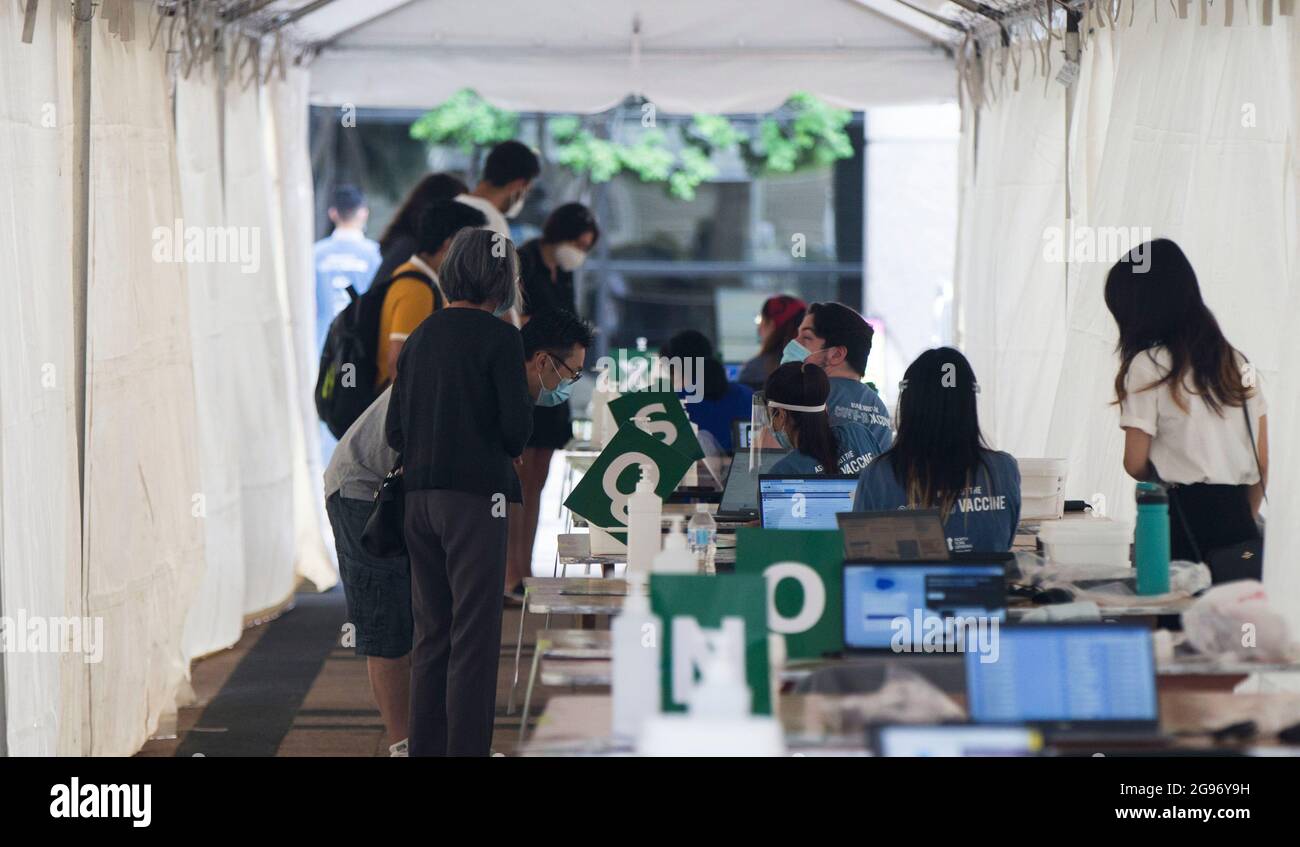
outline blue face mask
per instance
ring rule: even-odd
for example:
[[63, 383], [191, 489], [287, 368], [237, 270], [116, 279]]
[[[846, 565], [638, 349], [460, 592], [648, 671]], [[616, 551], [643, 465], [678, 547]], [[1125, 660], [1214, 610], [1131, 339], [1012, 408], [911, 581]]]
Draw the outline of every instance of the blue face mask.
[[782, 353], [781, 364], [785, 364], [793, 362], [803, 362], [813, 353], [793, 339], [785, 346]]
[[789, 450], [793, 450], [793, 446], [785, 432], [781, 431], [775, 431], [774, 434], [776, 440], [782, 449], [789, 451]]
[[547, 358], [560, 381], [554, 388], [547, 388], [539, 376], [540, 391], [536, 400], [536, 405], [542, 407], [552, 407], [562, 405], [569, 400], [572, 384], [561, 376], [553, 361]]
[[494, 317], [500, 318], [506, 315], [506, 313], [510, 311], [511, 306], [506, 306], [498, 306], [492, 313]]

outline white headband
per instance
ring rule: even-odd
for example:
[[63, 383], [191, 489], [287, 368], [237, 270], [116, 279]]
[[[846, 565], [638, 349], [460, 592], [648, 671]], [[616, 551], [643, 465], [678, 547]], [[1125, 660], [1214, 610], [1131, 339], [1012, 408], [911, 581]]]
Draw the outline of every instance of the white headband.
[[826, 403], [816, 406], [808, 406], [788, 404], [775, 401], [767, 400], [767, 406], [784, 409], [792, 411], [809, 413], [822, 412], [826, 411], [827, 407]]

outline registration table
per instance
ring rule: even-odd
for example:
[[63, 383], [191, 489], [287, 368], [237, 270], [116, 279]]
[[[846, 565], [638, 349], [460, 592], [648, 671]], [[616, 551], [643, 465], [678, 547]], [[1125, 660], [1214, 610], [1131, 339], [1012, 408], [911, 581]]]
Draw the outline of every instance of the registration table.
[[[576, 629], [549, 629], [552, 615], [575, 615], [582, 624], [619, 613], [628, 587], [625, 579], [580, 577], [550, 578], [526, 578], [524, 614], [545, 614], [549, 625], [539, 637], [525, 686], [525, 709], [529, 706], [536, 681], [553, 688], [584, 688], [609, 686], [611, 675], [608, 631], [588, 627]], [[950, 692], [961, 691], [963, 675], [961, 660], [958, 656], [847, 655], [843, 657], [791, 662], [782, 671], [782, 684], [803, 690], [845, 692], [869, 691], [878, 685], [888, 667], [905, 667], [920, 673], [941, 689]], [[1229, 691], [1249, 674], [1265, 672], [1300, 672], [1300, 663], [1265, 663], [1199, 656], [1180, 648], [1171, 659], [1161, 661], [1157, 668], [1161, 689]], [[1167, 604], [1103, 608], [1103, 615], [1109, 619], [1134, 615], [1146, 617], [1180, 613], [1190, 602], [1182, 598]], [[512, 713], [520, 680], [524, 615], [521, 615], [516, 651], [514, 676], [507, 709]]]
[[[1230, 724], [1269, 715], [1282, 722], [1300, 720], [1300, 693], [1243, 694], [1175, 691], [1160, 693], [1161, 730], [1169, 740], [1159, 744], [1151, 742], [1134, 745], [1133, 750], [1175, 751], [1180, 748], [1204, 751], [1210, 749], [1256, 755], [1300, 755], [1300, 749], [1280, 745], [1275, 736], [1265, 735], [1240, 744], [1214, 744], [1207, 733]], [[604, 695], [553, 696], [531, 739], [522, 746], [522, 754], [534, 756], [613, 756], [633, 754], [630, 744], [611, 739], [612, 699]], [[867, 755], [866, 728], [852, 717], [851, 701], [840, 696], [789, 694], [781, 696], [778, 714], [791, 755]], [[961, 705], [961, 697], [953, 697], [954, 703]], [[1087, 755], [1083, 749], [1075, 749], [1078, 754]]]

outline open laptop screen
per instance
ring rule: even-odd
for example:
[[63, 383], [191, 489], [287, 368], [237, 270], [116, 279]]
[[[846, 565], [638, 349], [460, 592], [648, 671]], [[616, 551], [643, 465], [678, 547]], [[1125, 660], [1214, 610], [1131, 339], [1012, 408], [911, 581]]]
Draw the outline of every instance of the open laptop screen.
[[1034, 756], [1041, 750], [1042, 740], [1039, 733], [1027, 727], [957, 724], [953, 725], [893, 725], [881, 727], [875, 733], [875, 749], [881, 757], [1001, 757]]
[[858, 480], [856, 476], [761, 476], [759, 482], [760, 515], [762, 527], [772, 529], [832, 530], [838, 528], [837, 513], [851, 510]]
[[757, 516], [759, 500], [758, 491], [758, 482], [760, 475], [767, 473], [786, 453], [780, 450], [757, 450], [758, 466], [750, 469], [750, 451], [738, 452], [731, 463], [723, 493], [718, 509], [718, 513], [736, 515], [748, 513], [753, 516]]
[[995, 661], [967, 653], [966, 663], [968, 710], [973, 721], [992, 723], [1154, 723], [1159, 719], [1154, 657], [1150, 629], [1142, 625], [1118, 624], [1038, 624], [1001, 627]]
[[862, 563], [846, 562], [843, 570], [845, 646], [851, 649], [880, 650], [894, 649], [904, 652], [954, 652], [965, 647], [969, 627], [983, 627], [986, 642], [993, 622], [1002, 623], [1006, 617], [1005, 564], [999, 563], [912, 562]]

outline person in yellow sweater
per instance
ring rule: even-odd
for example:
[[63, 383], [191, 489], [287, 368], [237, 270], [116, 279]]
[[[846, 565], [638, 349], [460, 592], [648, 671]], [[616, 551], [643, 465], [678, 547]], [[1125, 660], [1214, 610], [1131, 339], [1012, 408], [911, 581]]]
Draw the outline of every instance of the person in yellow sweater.
[[380, 391], [393, 381], [398, 357], [406, 340], [415, 328], [446, 302], [439, 289], [438, 272], [454, 236], [462, 229], [482, 227], [488, 222], [482, 212], [462, 203], [449, 200], [431, 205], [419, 218], [416, 253], [393, 271], [381, 307], [379, 324], [376, 389]]

